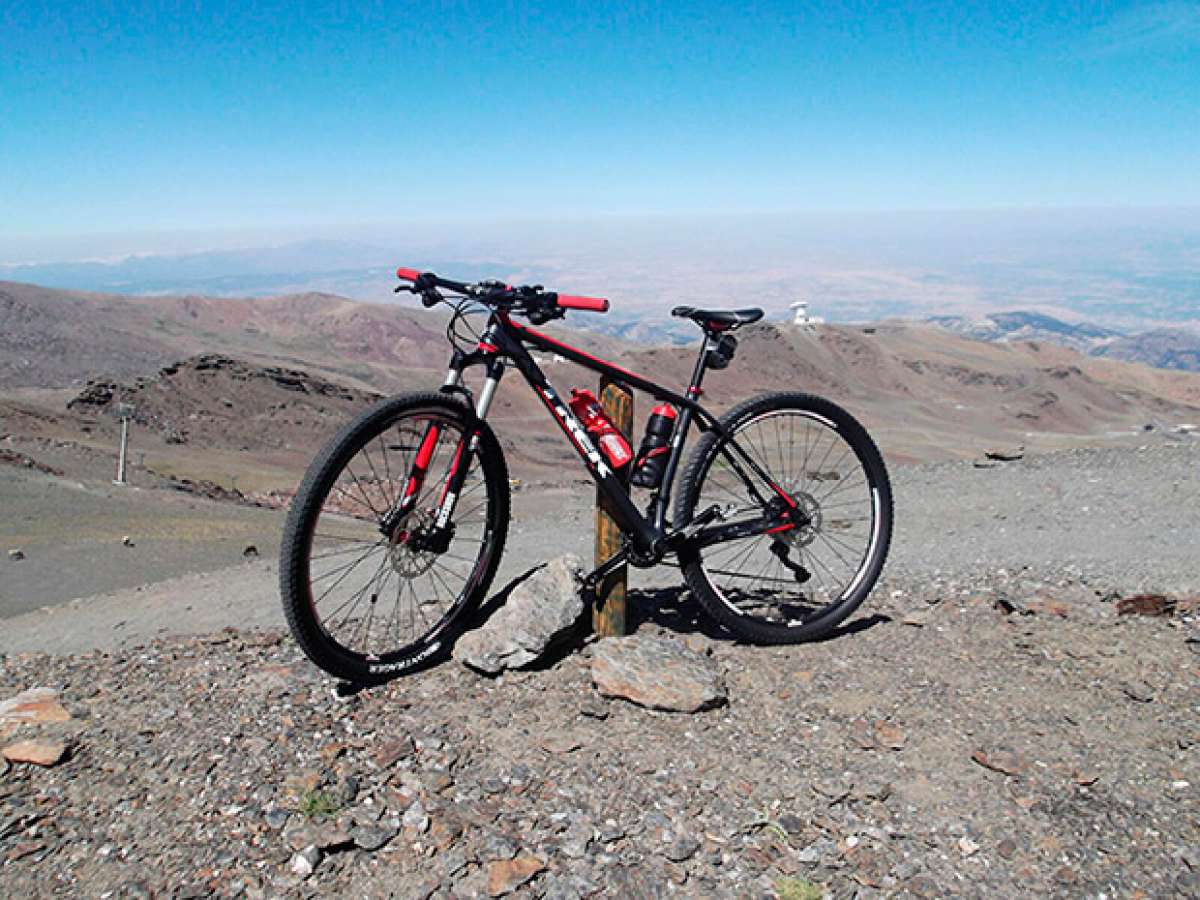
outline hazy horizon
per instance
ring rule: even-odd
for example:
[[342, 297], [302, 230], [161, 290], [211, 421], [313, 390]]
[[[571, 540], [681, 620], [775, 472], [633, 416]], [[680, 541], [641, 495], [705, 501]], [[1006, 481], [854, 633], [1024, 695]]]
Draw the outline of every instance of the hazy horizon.
[[660, 312], [670, 303], [685, 301], [763, 306], [776, 313], [802, 298], [821, 314], [835, 320], [963, 314], [1025, 308], [1126, 329], [1162, 323], [1200, 325], [1200, 207], [1159, 210], [988, 210], [579, 217], [572, 220], [402, 223], [238, 233], [156, 235], [153, 244], [140, 243], [137, 236], [86, 238], [75, 248], [92, 251], [70, 260], [66, 243], [46, 248], [47, 261], [26, 265], [0, 264], [0, 277], [66, 288], [138, 294], [195, 293], [254, 296], [319, 289], [373, 302], [390, 299], [395, 265], [435, 266], [465, 278], [492, 276], [611, 296], [620, 315]]

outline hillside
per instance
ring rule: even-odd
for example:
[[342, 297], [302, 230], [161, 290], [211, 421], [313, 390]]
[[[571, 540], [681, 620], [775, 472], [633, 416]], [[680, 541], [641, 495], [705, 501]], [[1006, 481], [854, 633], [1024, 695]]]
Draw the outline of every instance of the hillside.
[[1200, 334], [1183, 327], [1167, 327], [1131, 334], [1125, 334], [1086, 322], [1070, 323], [1041, 313], [1026, 311], [1012, 311], [989, 314], [977, 319], [960, 316], [938, 316], [927, 318], [927, 322], [957, 334], [977, 340], [1004, 343], [1022, 341], [1046, 342], [1069, 348], [1088, 355], [1141, 363], [1158, 368], [1200, 372]]
[[[874, 430], [881, 445], [894, 458], [931, 459], [970, 455], [984, 446], [1005, 442], [1045, 448], [1070, 446], [1081, 438], [1104, 440], [1112, 432], [1133, 433], [1151, 424], [1168, 428], [1200, 417], [1200, 380], [1198, 376], [1094, 360], [1055, 345], [1032, 343], [988, 344], [924, 326], [886, 325], [875, 327], [825, 326], [813, 331], [764, 324], [741, 331], [738, 356], [728, 370], [713, 374], [706, 386], [707, 400], [719, 406], [760, 390], [803, 390], [833, 397], [859, 415]], [[690, 353], [660, 348], [633, 351], [629, 357], [635, 370], [663, 372], [667, 380], [687, 378], [691, 362]]]
[[1129, 336], [1117, 338], [1093, 351], [1094, 355], [1130, 362], [1140, 362], [1158, 368], [1195, 372], [1200, 371], [1200, 334], [1182, 328], [1164, 328]]
[[[139, 406], [135, 462], [163, 474], [265, 492], [288, 491], [319, 443], [377, 394], [437, 387], [448, 355], [443, 318], [429, 311], [357, 303], [323, 294], [249, 300], [198, 298], [128, 298], [70, 293], [10, 284], [0, 286], [6, 325], [0, 336], [1, 432], [28, 442], [50, 463], [71, 472], [77, 467], [55, 442], [85, 448], [90, 472], [115, 452], [117, 425], [104, 411], [118, 396]], [[860, 416], [893, 462], [976, 457], [985, 447], [1024, 445], [1032, 451], [1137, 440], [1147, 426], [1169, 435], [1178, 424], [1200, 422], [1200, 377], [1085, 356], [1052, 344], [1035, 342], [985, 343], [929, 326], [886, 324], [875, 327], [826, 326], [810, 331], [766, 323], [741, 331], [739, 355], [727, 370], [710, 372], [705, 384], [705, 404], [719, 412], [753, 394], [773, 390], [802, 390], [829, 396]], [[513, 371], [498, 394], [491, 417], [516, 477], [566, 484], [584, 475], [540, 404]], [[696, 345], [647, 347], [555, 328], [555, 333], [664, 383], [682, 388], [691, 372]], [[546, 361], [546, 372], [561, 391], [595, 384], [595, 376], [571, 364]], [[636, 404], [635, 440], [651, 404], [643, 397]]]
[[[360, 303], [332, 295], [313, 293], [248, 300], [204, 297], [132, 297], [57, 290], [10, 282], [0, 282], [0, 388], [74, 387], [102, 374], [122, 378], [137, 377], [183, 358], [214, 351], [265, 365], [299, 366], [363, 388], [401, 389], [414, 372], [443, 371], [449, 353], [444, 337], [446, 316], [407, 305]], [[616, 343], [597, 335], [573, 335], [572, 340], [592, 349], [607, 350]]]
[[1049, 341], [1086, 354], [1108, 340], [1119, 336], [1119, 332], [1089, 323], [1070, 323], [1048, 315], [1031, 311], [1009, 311], [988, 314], [979, 318], [971, 318], [960, 316], [937, 316], [926, 319], [930, 323], [972, 339], [995, 342], [1026, 341]]

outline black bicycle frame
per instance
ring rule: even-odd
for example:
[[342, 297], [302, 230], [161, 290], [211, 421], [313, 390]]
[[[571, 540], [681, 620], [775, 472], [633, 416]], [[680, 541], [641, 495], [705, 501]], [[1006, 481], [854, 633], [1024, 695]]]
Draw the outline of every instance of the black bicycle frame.
[[[506, 359], [511, 360], [550, 412], [575, 449], [597, 485], [611, 515], [641, 554], [656, 559], [669, 549], [666, 519], [672, 487], [688, 432], [694, 420], [702, 431], [712, 430], [728, 435], [719, 421], [698, 402], [712, 340], [707, 331], [685, 396], [515, 321], [506, 312], [493, 312], [476, 349], [468, 354], [456, 348], [443, 391], [466, 392], [460, 383], [463, 370], [471, 366], [484, 365], [487, 379], [481, 395], [483, 415], [504, 372]], [[645, 517], [634, 504], [626, 487], [607, 462], [568, 405], [564, 403], [530, 353], [526, 345], [549, 352], [676, 406], [680, 410], [670, 441], [670, 450], [662, 480]], [[771, 479], [747, 452], [731, 439], [722, 446], [722, 451], [758, 503], [768, 504], [741, 466], [745, 465], [783, 500], [781, 515], [764, 515], [755, 519], [715, 527], [707, 534], [691, 533], [687, 538], [704, 544], [806, 525], [796, 503]], [[457, 466], [447, 493], [456, 498], [468, 466]]]

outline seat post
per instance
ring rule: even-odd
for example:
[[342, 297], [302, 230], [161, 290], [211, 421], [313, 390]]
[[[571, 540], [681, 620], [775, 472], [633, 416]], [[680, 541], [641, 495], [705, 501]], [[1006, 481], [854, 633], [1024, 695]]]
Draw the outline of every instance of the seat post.
[[689, 386], [688, 391], [689, 399], [696, 400], [700, 392], [700, 386], [707, 367], [707, 359], [710, 346], [710, 333], [705, 329], [702, 343]]

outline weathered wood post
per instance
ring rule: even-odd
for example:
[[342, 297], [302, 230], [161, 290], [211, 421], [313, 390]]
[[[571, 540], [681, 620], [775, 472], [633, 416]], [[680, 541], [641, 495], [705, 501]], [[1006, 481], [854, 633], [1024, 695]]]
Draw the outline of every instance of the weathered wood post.
[[[628, 569], [623, 564], [597, 585], [593, 610], [593, 631], [601, 637], [626, 635], [626, 597]], [[600, 382], [599, 403], [615, 425], [632, 444], [633, 412], [633, 397], [630, 388], [603, 375]], [[619, 551], [621, 546], [620, 529], [605, 509], [601, 496], [597, 492], [595, 536], [595, 566], [600, 566]]]

